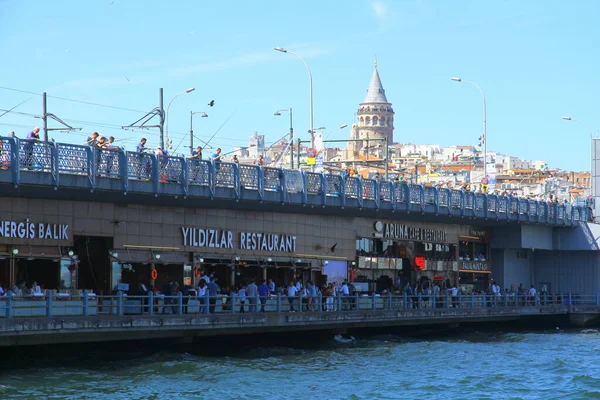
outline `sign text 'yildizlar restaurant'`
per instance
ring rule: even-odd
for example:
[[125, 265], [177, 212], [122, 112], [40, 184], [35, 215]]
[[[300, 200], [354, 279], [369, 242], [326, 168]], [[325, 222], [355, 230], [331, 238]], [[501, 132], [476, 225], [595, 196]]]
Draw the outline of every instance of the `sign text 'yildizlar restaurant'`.
[[[250, 232], [239, 232], [239, 242], [237, 248], [241, 250], [269, 251], [278, 252], [296, 252], [296, 236], [280, 234], [273, 234]], [[233, 232], [229, 231], [214, 229], [206, 229], [190, 227], [181, 227], [184, 246], [233, 249]]]
[[9, 238], [32, 239], [69, 240], [68, 231], [69, 224], [55, 224], [33, 223], [27, 219], [23, 222], [9, 221], [0, 221], [0, 237]]

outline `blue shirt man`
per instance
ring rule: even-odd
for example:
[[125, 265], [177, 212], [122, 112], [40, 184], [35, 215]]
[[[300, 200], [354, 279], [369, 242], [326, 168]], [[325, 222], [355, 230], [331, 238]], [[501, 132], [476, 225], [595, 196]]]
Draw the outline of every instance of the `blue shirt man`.
[[221, 148], [217, 148], [216, 153], [213, 154], [211, 158], [214, 164], [216, 172], [218, 172], [220, 168], [221, 160]]
[[146, 143], [146, 139], [144, 138], [143, 137], [136, 147], [136, 151], [138, 154], [142, 154], [146, 149], [145, 145]]

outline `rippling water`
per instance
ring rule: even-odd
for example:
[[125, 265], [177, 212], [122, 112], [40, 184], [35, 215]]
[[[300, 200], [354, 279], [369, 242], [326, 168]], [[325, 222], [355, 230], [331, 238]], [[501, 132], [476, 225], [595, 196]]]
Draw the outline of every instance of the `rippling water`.
[[479, 399], [600, 398], [600, 332], [596, 330], [583, 331], [540, 333], [474, 333], [456, 337], [426, 340], [410, 339], [389, 335], [358, 339], [352, 344], [341, 344], [333, 340], [297, 347], [264, 347], [234, 350], [220, 355], [206, 356], [201, 344], [189, 345], [186, 351], [176, 350], [156, 352], [145, 350], [109, 353], [89, 351], [75, 357], [67, 356], [43, 362], [24, 356], [18, 363], [30, 366], [13, 369], [4, 367], [0, 372], [0, 398], [101, 399], [348, 399], [410, 399], [414, 398]]

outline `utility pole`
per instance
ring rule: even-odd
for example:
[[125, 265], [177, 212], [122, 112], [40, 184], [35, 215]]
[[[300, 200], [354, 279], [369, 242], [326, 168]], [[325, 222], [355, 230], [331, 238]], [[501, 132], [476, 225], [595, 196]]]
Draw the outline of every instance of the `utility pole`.
[[302, 142], [300, 138], [298, 138], [297, 143], [298, 143], [297, 152], [297, 166], [300, 170], [300, 160], [301, 148], [301, 144]]
[[159, 88], [159, 116], [160, 120], [159, 124], [160, 136], [160, 144], [161, 148], [165, 149], [164, 138], [164, 114], [163, 93], [163, 88]]
[[[294, 157], [293, 144], [294, 146], [293, 139], [294, 135], [293, 134], [293, 124], [292, 109], [291, 106], [289, 110], [290, 118], [290, 169], [294, 169]], [[298, 152], [299, 154], [299, 150], [298, 148]], [[299, 164], [298, 162], [298, 166], [299, 168]]]
[[47, 97], [46, 92], [43, 92], [42, 97], [42, 105], [43, 109], [42, 118], [43, 122], [44, 140], [46, 142], [48, 142], [48, 134], [47, 113]]
[[190, 153], [192, 152], [194, 148], [193, 145], [193, 111], [190, 111]]
[[389, 180], [389, 138], [390, 137], [386, 136], [385, 145], [385, 177], [386, 181]]

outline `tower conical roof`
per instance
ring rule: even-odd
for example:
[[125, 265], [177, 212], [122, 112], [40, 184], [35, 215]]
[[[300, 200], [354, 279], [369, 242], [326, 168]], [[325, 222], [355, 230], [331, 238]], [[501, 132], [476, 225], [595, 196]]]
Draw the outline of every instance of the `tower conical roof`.
[[378, 71], [377, 60], [376, 58], [375, 62], [373, 74], [368, 88], [366, 96], [363, 103], [384, 103], [389, 104], [385, 95], [385, 91], [383, 88], [380, 77]]

